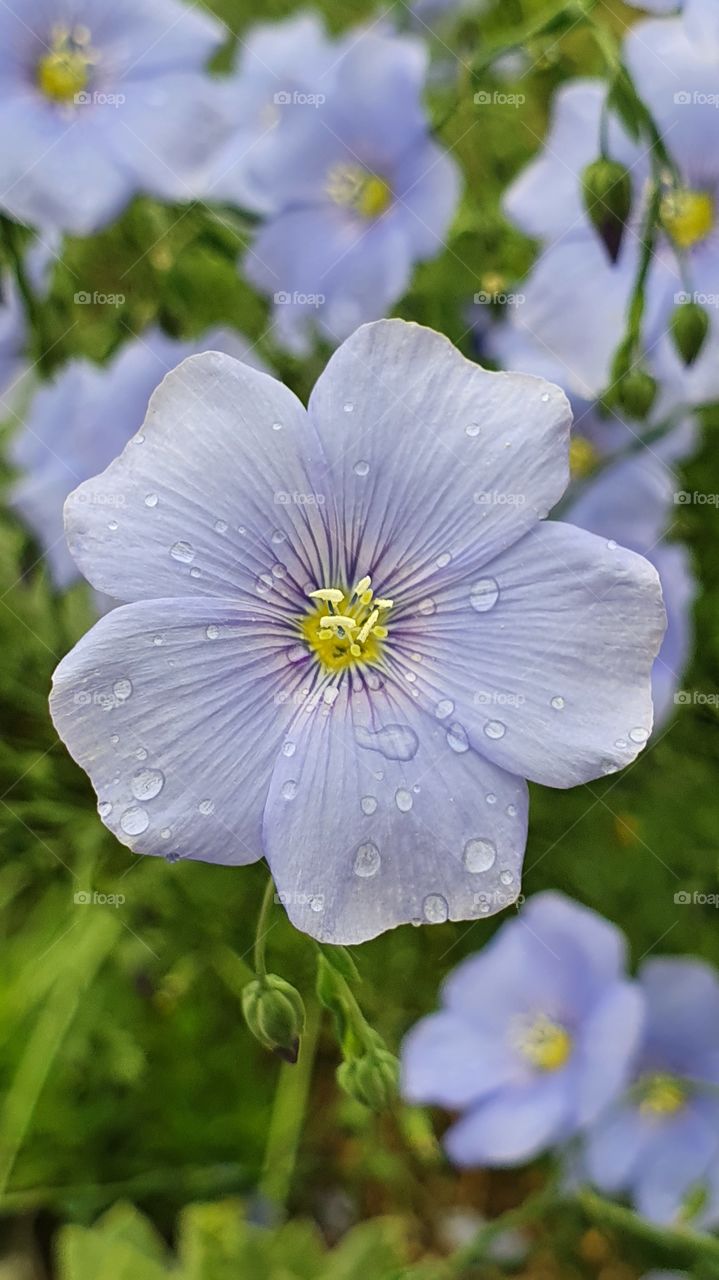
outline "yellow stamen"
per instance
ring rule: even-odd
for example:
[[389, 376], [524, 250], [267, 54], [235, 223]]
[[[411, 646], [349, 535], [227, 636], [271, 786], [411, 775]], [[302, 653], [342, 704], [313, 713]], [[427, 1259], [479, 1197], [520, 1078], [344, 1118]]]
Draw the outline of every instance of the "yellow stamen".
[[708, 193], [686, 189], [669, 192], [662, 198], [660, 209], [660, 218], [665, 229], [678, 247], [682, 249], [690, 249], [705, 239], [714, 227], [716, 209], [714, 199]]
[[335, 604], [341, 603], [344, 599], [344, 595], [339, 589], [318, 589], [308, 593], [310, 598]]
[[49, 52], [40, 59], [36, 68], [37, 83], [46, 97], [55, 102], [64, 104], [73, 102], [88, 86], [90, 69], [95, 60], [93, 52], [89, 45], [90, 34], [87, 28], [79, 26], [72, 30], [58, 26], [53, 34]]
[[369, 171], [358, 165], [339, 164], [330, 171], [326, 186], [327, 193], [335, 203], [352, 209], [368, 220], [375, 219], [384, 213], [392, 203], [393, 193], [391, 187], [382, 177]]
[[340, 628], [352, 630], [356, 629], [359, 625], [355, 618], [343, 615], [329, 615], [321, 617], [320, 624], [322, 628]]
[[394, 601], [391, 599], [386, 599], [376, 598], [374, 602], [376, 607], [379, 609], [391, 609], [394, 605]]
[[[379, 623], [380, 611], [385, 617], [394, 604], [390, 598], [384, 598], [373, 603], [373, 593], [370, 587], [371, 580], [368, 574], [360, 580], [351, 592], [336, 588], [321, 588], [307, 592], [315, 607], [313, 611], [298, 620], [299, 631], [311, 651], [326, 669], [336, 673], [359, 661], [370, 665], [378, 663], [381, 657], [381, 644], [388, 636], [388, 627]], [[339, 604], [343, 602], [343, 612], [338, 611]]]
[[582, 479], [591, 473], [597, 464], [599, 457], [597, 450], [587, 439], [581, 436], [575, 436], [571, 439], [569, 450], [570, 472], [573, 479]]
[[364, 643], [369, 635], [372, 631], [379, 617], [379, 610], [374, 609], [361, 628], [357, 637], [357, 640], [360, 645]]
[[664, 1116], [673, 1114], [683, 1107], [687, 1096], [685, 1088], [681, 1082], [671, 1075], [658, 1073], [652, 1076], [646, 1077], [641, 1083], [641, 1094], [640, 1111], [646, 1115]]
[[528, 1026], [524, 1026], [517, 1037], [517, 1046], [522, 1055], [535, 1067], [542, 1071], [556, 1071], [565, 1065], [572, 1052], [572, 1039], [566, 1029], [560, 1024], [553, 1021], [544, 1015], [540, 1016]]
[[353, 597], [362, 595], [371, 585], [371, 576], [365, 576], [357, 583], [353, 590], [352, 595]]

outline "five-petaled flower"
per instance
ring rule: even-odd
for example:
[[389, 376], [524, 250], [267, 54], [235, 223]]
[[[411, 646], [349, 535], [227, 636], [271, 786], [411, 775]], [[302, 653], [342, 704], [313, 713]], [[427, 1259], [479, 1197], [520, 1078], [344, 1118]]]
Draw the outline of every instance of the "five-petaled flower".
[[[516, 899], [526, 836], [527, 778], [562, 788], [617, 769], [634, 759], [651, 733], [650, 670], [665, 624], [656, 571], [642, 558], [602, 538], [543, 518], [566, 487], [570, 411], [560, 389], [531, 375], [491, 373], [464, 359], [442, 335], [396, 319], [362, 327], [333, 355], [306, 408], [276, 380], [218, 353], [193, 357], [168, 377], [152, 398], [145, 426], [108, 470], [71, 494], [66, 510], [69, 547], [90, 582], [128, 604], [102, 620], [58, 667], [51, 703], [57, 730], [91, 776], [105, 823], [136, 852], [240, 864], [266, 855], [289, 915], [299, 928], [330, 942], [357, 943], [399, 923], [480, 917]], [[94, 496], [109, 490], [124, 497], [112, 520]]]
[[411, 1101], [436, 1103], [463, 1114], [446, 1135], [445, 1146], [452, 1161], [465, 1166], [517, 1164], [549, 1148], [559, 1145], [593, 1121], [628, 1079], [642, 1023], [642, 1000], [634, 985], [624, 976], [626, 943], [623, 934], [605, 919], [559, 894], [549, 892], [536, 896], [479, 953], [460, 964], [444, 985], [443, 1010], [420, 1021], [406, 1039], [403, 1056], [404, 1093]]

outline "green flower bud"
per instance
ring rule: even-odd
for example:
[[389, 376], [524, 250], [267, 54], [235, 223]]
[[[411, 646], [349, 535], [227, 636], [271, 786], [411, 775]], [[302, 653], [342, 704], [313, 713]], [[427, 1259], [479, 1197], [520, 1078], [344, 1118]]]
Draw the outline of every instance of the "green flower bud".
[[600, 158], [587, 166], [582, 175], [582, 192], [586, 210], [605, 247], [612, 262], [617, 261], [624, 232], [632, 208], [632, 184], [630, 174], [621, 164]]
[[703, 347], [709, 328], [709, 318], [706, 311], [697, 302], [689, 301], [677, 306], [673, 313], [671, 321], [671, 331], [674, 344], [687, 367], [694, 363]]
[[341, 1064], [337, 1072], [337, 1080], [343, 1090], [349, 1096], [374, 1111], [379, 1112], [392, 1106], [398, 1095], [399, 1065], [397, 1058], [386, 1049], [376, 1048]]
[[647, 372], [639, 367], [629, 370], [622, 378], [616, 389], [617, 400], [621, 408], [632, 418], [640, 421], [646, 418], [650, 412], [655, 401], [658, 389], [655, 379]]
[[242, 1005], [244, 1017], [250, 1031], [264, 1047], [289, 1063], [295, 1063], [298, 1057], [300, 1037], [304, 1029], [305, 1019], [304, 1005], [300, 994], [293, 986], [277, 975], [267, 974], [250, 982], [242, 991]]

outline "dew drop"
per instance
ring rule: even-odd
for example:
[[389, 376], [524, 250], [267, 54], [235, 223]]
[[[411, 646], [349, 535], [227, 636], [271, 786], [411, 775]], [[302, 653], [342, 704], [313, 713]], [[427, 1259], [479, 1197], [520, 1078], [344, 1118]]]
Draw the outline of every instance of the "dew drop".
[[614, 745], [621, 750], [627, 749], [628, 745], [626, 739], [620, 738], [615, 741]]
[[272, 565], [271, 572], [274, 577], [278, 579], [282, 579], [286, 577], [287, 573], [287, 567], [282, 563], [279, 562]]
[[214, 529], [217, 533], [224, 534], [228, 531], [228, 522], [223, 519], [217, 519], [214, 523]]
[[424, 916], [427, 922], [433, 924], [440, 924], [447, 921], [449, 914], [449, 908], [446, 900], [441, 894], [430, 894], [424, 899], [423, 906], [423, 910]]
[[376, 731], [372, 731], [363, 726], [358, 726], [355, 730], [355, 738], [359, 746], [372, 750], [379, 751], [386, 759], [408, 761], [414, 757], [420, 744], [417, 735], [409, 726], [397, 724], [389, 724]]
[[465, 434], [469, 437], [475, 437], [479, 434], [480, 430], [480, 425], [474, 422], [469, 424], [465, 428]]
[[203, 799], [198, 805], [198, 811], [205, 816], [212, 814], [215, 807], [214, 802], [210, 799]]
[[398, 789], [395, 794], [395, 802], [400, 812], [409, 812], [413, 805], [413, 798], [410, 792], [405, 789]]
[[494, 864], [496, 857], [496, 847], [492, 841], [482, 838], [472, 838], [465, 844], [463, 852], [463, 862], [466, 870], [473, 874], [479, 873], [489, 870]]
[[171, 829], [166, 827], [160, 831], [160, 837], [164, 840], [170, 839], [171, 833]]
[[616, 541], [611, 539], [607, 541], [607, 548], [611, 550], [616, 550], [618, 545]]
[[268, 595], [272, 587], [272, 578], [268, 575], [260, 575], [255, 582], [255, 589], [258, 595]]
[[199, 568], [193, 567], [190, 571], [190, 575], [193, 579], [197, 579], [201, 576], [201, 572]]
[[466, 731], [462, 725], [458, 722], [454, 722], [448, 727], [446, 738], [448, 744], [455, 753], [463, 753], [469, 750], [469, 743]]
[[133, 836], [139, 835], [146, 831], [149, 825], [149, 816], [145, 810], [138, 806], [133, 806], [125, 811], [122, 815], [120, 821], [120, 825], [123, 831], [127, 834]]
[[436, 703], [434, 713], [437, 719], [443, 719], [452, 714], [454, 710], [454, 703], [448, 699], [442, 699]]
[[119, 527], [117, 521], [113, 519], [109, 521], [107, 526], [110, 531], [116, 531]]
[[541, 400], [545, 403], [549, 402], [550, 398], [550, 394], [546, 392], [541, 395]]
[[506, 732], [506, 727], [501, 721], [495, 720], [491, 720], [486, 723], [484, 727], [484, 732], [487, 737], [494, 740], [502, 739]]
[[98, 803], [98, 812], [100, 817], [104, 818], [108, 817], [112, 810], [112, 804], [108, 801], [102, 801]]
[[153, 646], [161, 646], [164, 642], [164, 637], [158, 635], [153, 638]]
[[503, 885], [507, 886], [512, 884], [514, 879], [513, 873], [510, 870], [506, 869], [501, 871], [499, 877], [500, 881]]
[[636, 744], [642, 744], [646, 742], [650, 735], [648, 729], [641, 727], [634, 727], [629, 732], [629, 737], [632, 742]]
[[493, 608], [499, 598], [500, 590], [495, 578], [487, 577], [477, 581], [470, 591], [470, 604], [478, 612], [486, 612]]
[[149, 508], [153, 508], [157, 506], [159, 502], [159, 496], [155, 493], [150, 493], [145, 496], [144, 503]]
[[209, 624], [205, 630], [205, 635], [207, 639], [212, 640], [219, 638], [220, 631], [219, 626], [215, 624]]
[[369, 472], [369, 463], [364, 460], [359, 460], [354, 464], [353, 469], [354, 473], [359, 477], [365, 477]]
[[368, 688], [373, 691], [379, 691], [383, 686], [383, 681], [381, 677], [378, 673], [370, 671], [365, 678], [365, 683]]
[[361, 807], [362, 811], [365, 815], [370, 816], [376, 812], [378, 805], [377, 799], [373, 796], [363, 796], [361, 800]]
[[507, 815], [511, 817], [515, 817], [518, 811], [517, 806], [513, 804], [509, 804], [506, 809]]
[[133, 691], [133, 687], [131, 681], [125, 678], [116, 681], [113, 686], [113, 693], [118, 701], [123, 702], [127, 700], [131, 695]]
[[282, 752], [284, 756], [289, 758], [293, 756], [296, 750], [296, 746], [294, 742], [290, 741], [286, 741], [282, 747]]
[[286, 801], [290, 801], [296, 798], [298, 786], [297, 781], [289, 779], [283, 783], [281, 790], [282, 797]]
[[281, 529], [277, 529], [272, 532], [271, 539], [274, 544], [279, 544], [286, 540], [286, 535]]
[[551, 698], [551, 707], [555, 710], [562, 710], [565, 705], [565, 700], [561, 695], [557, 695]]
[[419, 603], [416, 610], [423, 616], [430, 616], [436, 612], [436, 604], [433, 598], [429, 597], [424, 597]]
[[280, 421], [276, 421], [272, 423], [272, 428], [274, 431], [278, 431], [282, 429], [283, 425]]
[[348, 414], [353, 412], [355, 407], [353, 402], [348, 401], [344, 403], [343, 408], [344, 412]]
[[439, 555], [436, 560], [436, 564], [438, 568], [443, 568], [447, 566], [451, 561], [451, 553], [446, 552]]
[[496, 794], [492, 793], [488, 793], [485, 797], [486, 803], [491, 806], [496, 804], [497, 798]]
[[136, 758], [141, 761], [146, 760], [148, 756], [147, 750], [141, 747], [135, 753]]
[[170, 554], [173, 559], [181, 563], [191, 563], [195, 555], [195, 551], [191, 544], [184, 540], [180, 540], [173, 544], [170, 550]]
[[117, 745], [119, 743], [120, 739], [119, 740], [119, 735], [115, 734], [112, 734], [110, 740], [113, 745]]
[[131, 790], [135, 799], [145, 801], [155, 798], [162, 790], [165, 780], [164, 775], [161, 771], [156, 769], [147, 768], [136, 772], [131, 781]]
[[323, 901], [321, 897], [313, 896], [310, 900], [310, 908], [313, 912], [318, 913], [323, 912]]
[[370, 878], [376, 875], [380, 868], [381, 860], [379, 851], [373, 843], [367, 842], [360, 845], [356, 851], [353, 867], [355, 875], [361, 878]]
[[306, 658], [308, 653], [307, 649], [301, 644], [292, 644], [286, 651], [286, 658], [289, 663], [296, 663]]

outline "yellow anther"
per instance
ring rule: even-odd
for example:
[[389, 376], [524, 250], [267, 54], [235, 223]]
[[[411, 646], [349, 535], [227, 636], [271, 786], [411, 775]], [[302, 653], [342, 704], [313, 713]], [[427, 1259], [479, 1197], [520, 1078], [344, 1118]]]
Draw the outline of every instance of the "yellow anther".
[[388, 634], [388, 629], [384, 626], [379, 625], [375, 625], [373, 629], [373, 634], [379, 639], [385, 639]]
[[323, 589], [325, 588], [308, 592], [310, 598], [330, 603], [337, 604], [341, 603], [344, 599], [344, 595], [339, 589]]
[[681, 1081], [669, 1075], [658, 1074], [647, 1078], [642, 1083], [642, 1096], [640, 1104], [640, 1111], [650, 1115], [661, 1116], [673, 1114], [683, 1106], [686, 1100], [686, 1091]]
[[64, 104], [72, 103], [88, 86], [91, 66], [95, 60], [93, 52], [89, 47], [90, 33], [86, 27], [78, 26], [71, 31], [63, 26], [57, 26], [53, 31], [48, 52], [40, 59], [36, 69], [37, 83], [44, 94], [52, 101]]
[[374, 609], [361, 628], [357, 637], [358, 642], [363, 645], [372, 631], [379, 617], [379, 609]]
[[525, 1058], [538, 1069], [544, 1071], [556, 1071], [565, 1065], [572, 1052], [572, 1040], [565, 1028], [541, 1014], [529, 1027], [524, 1027], [517, 1038], [517, 1047]]
[[321, 640], [328, 640], [332, 638], [334, 633], [329, 629], [321, 627], [318, 632], [318, 638]]
[[371, 578], [368, 574], [360, 580], [356, 585], [352, 593], [353, 596], [360, 596], [371, 586]]
[[346, 630], [355, 630], [359, 624], [355, 619], [348, 616], [340, 615], [327, 615], [320, 618], [320, 626], [323, 628], [342, 628]]
[[367, 589], [369, 590], [364, 591], [359, 598], [361, 604], [365, 606], [369, 605], [372, 601], [373, 597], [373, 593], [371, 589]]
[[361, 656], [362, 652], [360, 645], [356, 643], [352, 643], [349, 650], [351, 655], [356, 658]]
[[389, 609], [394, 607], [394, 600], [388, 599], [376, 598], [374, 604], [379, 609]]

